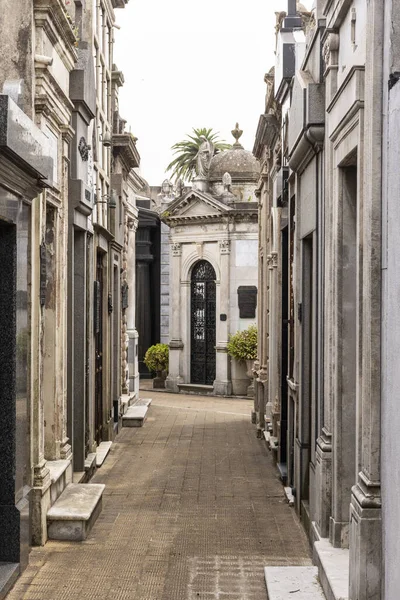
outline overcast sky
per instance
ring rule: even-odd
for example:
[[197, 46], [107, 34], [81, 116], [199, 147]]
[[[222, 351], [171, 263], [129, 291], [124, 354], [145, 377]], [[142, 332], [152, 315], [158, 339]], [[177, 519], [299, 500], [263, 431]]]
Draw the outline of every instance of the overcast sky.
[[[114, 61], [125, 76], [125, 83], [120, 92], [120, 111], [138, 140], [137, 146], [141, 156], [141, 174], [152, 185], [159, 185], [166, 178], [165, 169], [173, 157], [170, 147], [190, 133], [192, 128], [211, 127], [230, 143], [234, 140], [230, 133], [237, 120], [244, 133], [240, 141], [246, 149], [252, 150], [259, 116], [263, 111], [265, 91], [264, 74], [274, 65], [275, 25], [275, 12], [287, 8], [287, 0], [181, 0], [130, 0], [124, 10], [116, 10], [117, 24], [122, 27], [115, 32]], [[302, 0], [309, 9], [313, 0]]]

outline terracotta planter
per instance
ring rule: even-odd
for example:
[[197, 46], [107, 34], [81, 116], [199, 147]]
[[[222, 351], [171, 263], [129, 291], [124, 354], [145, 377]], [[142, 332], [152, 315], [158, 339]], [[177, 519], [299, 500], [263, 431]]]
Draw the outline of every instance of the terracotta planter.
[[164, 371], [161, 370], [156, 372], [156, 376], [153, 380], [153, 389], [165, 389], [165, 380], [166, 378], [164, 374]]

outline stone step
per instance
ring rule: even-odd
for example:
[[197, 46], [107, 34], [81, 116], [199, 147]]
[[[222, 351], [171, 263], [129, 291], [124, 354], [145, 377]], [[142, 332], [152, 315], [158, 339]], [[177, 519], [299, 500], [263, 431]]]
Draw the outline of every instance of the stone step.
[[287, 487], [284, 487], [285, 496], [286, 496], [289, 506], [294, 506], [294, 498], [291, 487], [285, 486]]
[[178, 384], [179, 392], [188, 394], [211, 395], [214, 393], [214, 389], [212, 385], [192, 384]]
[[349, 597], [349, 549], [335, 548], [330, 544], [328, 539], [322, 538], [314, 543], [314, 561], [319, 568], [319, 577], [327, 600], [347, 600]]
[[[47, 461], [46, 466], [49, 467], [51, 484], [50, 490], [51, 506], [55, 502], [64, 490], [69, 483], [67, 470], [71, 464], [69, 460], [55, 460], [53, 461]], [[71, 475], [68, 476], [71, 478]]]
[[122, 427], [142, 427], [146, 419], [147, 413], [149, 409], [151, 403], [151, 399], [139, 399], [135, 404], [128, 408], [127, 412], [123, 415], [122, 420]]
[[65, 489], [61, 495], [47, 513], [48, 535], [49, 539], [76, 541], [80, 541], [85, 540], [102, 509], [102, 496], [105, 486], [104, 484], [77, 484], [71, 483]]
[[0, 562], [0, 600], [4, 600], [16, 581], [19, 575], [19, 563], [10, 563]]
[[97, 448], [96, 449], [96, 466], [97, 468], [101, 467], [101, 466], [106, 458], [111, 448], [113, 442], [111, 441], [107, 441], [105, 442], [101, 442]]
[[279, 567], [264, 567], [265, 579], [269, 600], [286, 600], [290, 599], [301, 600], [326, 600], [318, 579], [318, 568], [313, 566], [281, 566]]

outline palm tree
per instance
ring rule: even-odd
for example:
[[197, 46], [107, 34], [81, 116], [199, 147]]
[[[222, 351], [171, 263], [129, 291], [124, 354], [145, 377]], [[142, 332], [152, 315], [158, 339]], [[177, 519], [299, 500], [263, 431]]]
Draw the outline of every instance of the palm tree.
[[209, 141], [214, 145], [214, 155], [224, 150], [230, 149], [231, 145], [218, 138], [219, 132], [213, 132], [212, 128], [201, 128], [199, 129], [193, 128], [193, 135], [187, 135], [187, 139], [173, 145], [171, 149], [176, 156], [172, 162], [167, 166], [166, 171], [172, 170], [171, 178], [181, 179], [188, 181], [192, 181], [196, 175], [196, 159], [200, 146], [203, 142], [204, 138]]

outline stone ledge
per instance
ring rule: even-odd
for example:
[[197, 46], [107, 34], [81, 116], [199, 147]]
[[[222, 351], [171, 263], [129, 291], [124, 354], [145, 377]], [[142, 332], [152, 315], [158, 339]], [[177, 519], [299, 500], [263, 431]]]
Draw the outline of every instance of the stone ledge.
[[19, 563], [4, 563], [0, 562], [0, 600], [4, 600], [16, 581], [19, 575]]
[[318, 568], [313, 566], [303, 567], [305, 566], [282, 566], [280, 567], [265, 567], [264, 569], [266, 586], [269, 600], [286, 600], [292, 597], [298, 600], [325, 600], [321, 586], [318, 580]]
[[324, 538], [314, 543], [314, 561], [318, 567], [320, 580], [327, 600], [347, 600], [349, 592], [349, 549], [334, 548], [330, 543], [328, 539]]
[[122, 394], [121, 397], [121, 411], [122, 415], [125, 414], [129, 407], [134, 403], [135, 398], [135, 394], [136, 393], [132, 392], [128, 394]]
[[101, 442], [99, 445], [96, 449], [96, 467], [101, 467], [105, 460], [111, 448], [113, 442], [111, 441], [107, 441], [105, 442]]
[[135, 404], [128, 408], [127, 412], [123, 415], [122, 420], [122, 427], [142, 427], [146, 419], [147, 413], [149, 409], [151, 403], [151, 399], [139, 399]]
[[67, 478], [67, 470], [72, 463], [68, 460], [57, 460], [53, 461], [47, 461], [46, 466], [49, 468], [51, 485], [50, 490], [50, 498], [51, 504], [54, 504], [60, 496], [65, 488], [69, 482]]
[[56, 483], [60, 477], [64, 474], [70, 464], [70, 460], [56, 460], [52, 461], [47, 461], [45, 465], [49, 468], [51, 484]]

